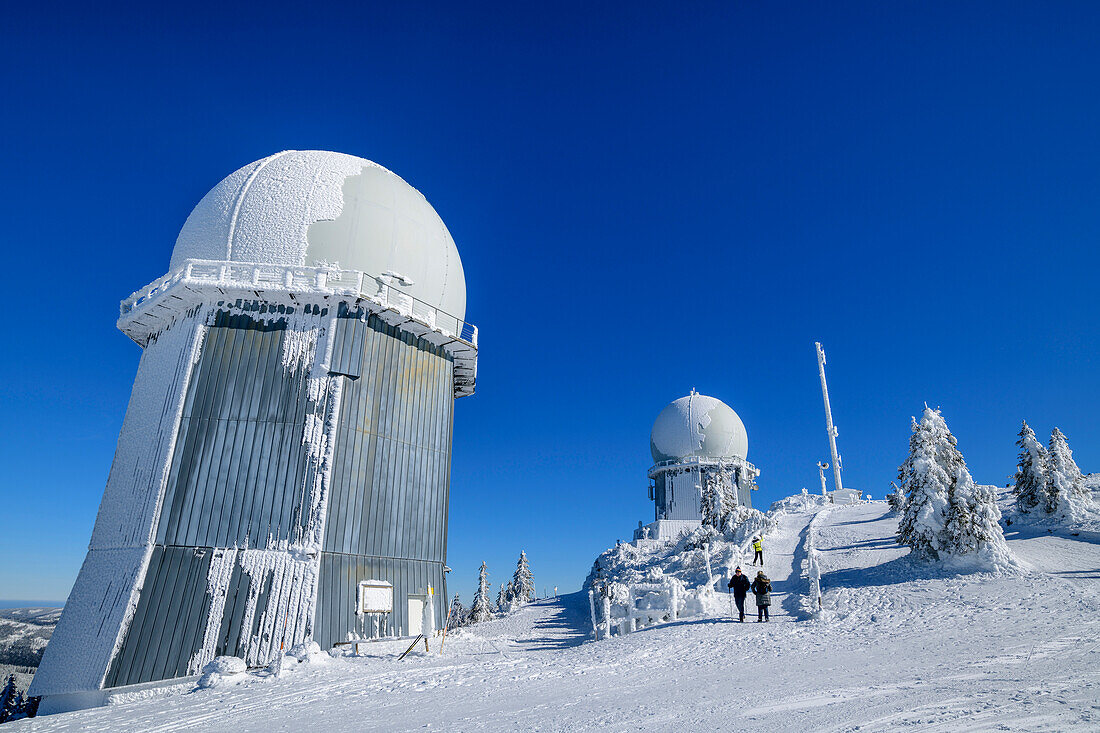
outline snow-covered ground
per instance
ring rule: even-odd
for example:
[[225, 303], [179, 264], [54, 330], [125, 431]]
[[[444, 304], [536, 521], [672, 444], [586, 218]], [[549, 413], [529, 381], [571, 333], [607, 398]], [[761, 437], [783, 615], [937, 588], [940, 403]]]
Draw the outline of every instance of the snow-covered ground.
[[[450, 730], [688, 730], [692, 729], [773, 730], [1098, 730], [1100, 724], [1100, 537], [1059, 535], [1037, 530], [1008, 531], [1009, 548], [1031, 569], [1026, 575], [943, 577], [910, 561], [892, 539], [898, 522], [880, 501], [849, 506], [810, 507], [786, 512], [767, 542], [766, 569], [776, 587], [771, 624], [733, 623], [728, 616], [691, 618], [592, 643], [586, 595], [580, 593], [535, 603], [504, 618], [449, 635], [442, 657], [437, 638], [426, 655], [422, 649], [397, 662], [406, 642], [375, 642], [361, 656], [301, 663], [288, 660], [279, 679], [250, 676], [199, 691], [193, 681], [151, 693], [116, 698], [108, 707], [12, 723], [12, 730], [174, 731], [397, 730], [432, 727]], [[819, 619], [805, 621], [801, 601], [808, 588], [801, 571], [811, 534], [822, 573], [824, 611]]]

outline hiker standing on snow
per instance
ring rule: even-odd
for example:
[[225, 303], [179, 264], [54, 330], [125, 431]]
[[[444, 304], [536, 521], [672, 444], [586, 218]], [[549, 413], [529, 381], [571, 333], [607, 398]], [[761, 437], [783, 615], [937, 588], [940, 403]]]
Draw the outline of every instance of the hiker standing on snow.
[[744, 622], [745, 616], [745, 602], [747, 594], [751, 584], [747, 577], [741, 573], [741, 567], [737, 567], [728, 584], [728, 588], [732, 590], [739, 614], [739, 622]]
[[756, 565], [758, 560], [761, 567], [764, 565], [762, 545], [762, 541], [759, 536], [755, 536], [752, 541], [752, 546], [755, 553], [752, 565]]
[[771, 586], [770, 580], [764, 575], [763, 571], [758, 571], [756, 578], [753, 580], [750, 587], [755, 595], [758, 612], [758, 622], [769, 620], [769, 613]]

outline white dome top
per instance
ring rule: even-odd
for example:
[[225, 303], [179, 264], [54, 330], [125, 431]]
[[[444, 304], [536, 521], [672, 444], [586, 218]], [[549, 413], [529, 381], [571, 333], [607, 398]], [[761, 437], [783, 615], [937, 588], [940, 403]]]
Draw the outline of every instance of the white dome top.
[[734, 410], [720, 400], [691, 391], [690, 395], [677, 399], [661, 411], [653, 426], [651, 434], [651, 453], [656, 463], [693, 456], [714, 458], [747, 457], [748, 438], [744, 424]]
[[229, 175], [203, 197], [187, 219], [177, 239], [169, 269], [175, 270], [186, 258], [288, 265], [338, 264], [342, 269], [362, 271], [376, 277], [388, 274], [403, 277], [410, 285], [393, 284], [401, 290], [463, 320], [465, 316], [466, 294], [463, 269], [455, 243], [441, 219], [423, 195], [391, 171], [363, 158], [323, 151], [284, 151], [246, 166]]

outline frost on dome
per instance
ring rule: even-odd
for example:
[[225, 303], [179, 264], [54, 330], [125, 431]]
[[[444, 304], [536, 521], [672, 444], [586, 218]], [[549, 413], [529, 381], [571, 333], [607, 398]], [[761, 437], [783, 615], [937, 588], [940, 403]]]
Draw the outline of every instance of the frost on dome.
[[676, 400], [664, 408], [655, 421], [651, 434], [651, 451], [655, 462], [694, 456], [721, 458], [736, 456], [742, 458], [747, 458], [748, 437], [743, 423], [734, 410], [719, 399], [694, 393]]
[[284, 151], [239, 169], [217, 184], [194, 208], [177, 237], [169, 269], [174, 272], [190, 260], [298, 266], [317, 266], [339, 262], [341, 266], [379, 278], [393, 272], [402, 291], [461, 320], [465, 317], [466, 294], [464, 273], [457, 247], [439, 215], [422, 194], [390, 170], [360, 157], [325, 151]]

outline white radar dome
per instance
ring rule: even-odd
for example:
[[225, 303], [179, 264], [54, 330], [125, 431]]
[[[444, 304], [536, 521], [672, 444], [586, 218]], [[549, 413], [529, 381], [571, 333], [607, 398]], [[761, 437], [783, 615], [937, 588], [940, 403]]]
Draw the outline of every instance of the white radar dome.
[[690, 395], [677, 399], [661, 411], [653, 426], [651, 434], [651, 452], [655, 463], [695, 456], [714, 458], [727, 458], [736, 457], [747, 459], [748, 438], [744, 424], [734, 410], [718, 399], [693, 392]]
[[175, 270], [187, 259], [312, 266], [327, 264], [376, 276], [387, 276], [391, 285], [459, 319], [465, 319], [466, 293], [463, 269], [457, 248], [446, 226], [422, 194], [388, 169], [360, 157], [325, 151], [284, 151], [246, 166], [229, 175], [203, 197], [187, 219], [177, 239], [169, 268]]

